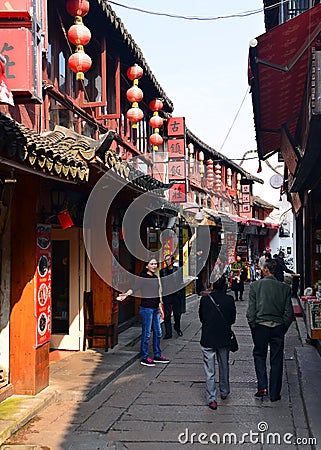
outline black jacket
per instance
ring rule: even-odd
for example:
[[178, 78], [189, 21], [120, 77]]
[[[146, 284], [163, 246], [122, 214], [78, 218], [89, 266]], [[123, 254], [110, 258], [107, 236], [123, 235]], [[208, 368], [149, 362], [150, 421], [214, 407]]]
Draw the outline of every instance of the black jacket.
[[133, 292], [140, 291], [141, 293], [141, 306], [148, 308], [158, 308], [160, 301], [160, 283], [158, 277], [155, 275], [149, 275], [144, 271], [142, 271], [133, 288]]
[[160, 269], [160, 279], [162, 287], [162, 291], [163, 301], [167, 297], [172, 298], [170, 297], [181, 298], [183, 294], [183, 288], [182, 283], [180, 278], [180, 274], [178, 271], [178, 267], [174, 266], [172, 270], [167, 267]]
[[224, 317], [225, 321], [207, 294], [201, 297], [199, 309], [199, 317], [202, 324], [201, 340], [200, 342], [203, 347], [216, 349], [219, 348], [229, 348], [230, 342], [231, 325], [236, 321], [236, 309], [234, 299], [231, 295], [228, 295], [221, 291], [213, 291], [211, 294], [219, 308]]
[[285, 262], [282, 257], [277, 256], [273, 259], [277, 262], [276, 272], [274, 275], [277, 280], [283, 282], [284, 280], [284, 272], [289, 273], [293, 273], [293, 271], [289, 269], [288, 268], [285, 263]]

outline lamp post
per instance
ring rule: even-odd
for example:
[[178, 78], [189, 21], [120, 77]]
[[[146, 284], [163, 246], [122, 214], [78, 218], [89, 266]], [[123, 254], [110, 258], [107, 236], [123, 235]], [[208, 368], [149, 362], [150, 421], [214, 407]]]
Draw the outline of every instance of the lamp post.
[[[178, 239], [179, 253], [179, 262], [181, 281], [180, 279], [182, 286], [183, 284], [183, 268], [184, 262], [183, 253], [184, 255], [183, 248], [184, 244], [183, 239], [183, 215], [184, 211], [198, 208], [198, 212], [196, 213], [195, 218], [198, 222], [201, 222], [204, 218], [204, 216], [201, 210], [203, 208], [200, 206], [188, 207], [184, 209], [182, 204], [181, 206], [180, 204], [180, 211], [178, 216], [179, 218], [179, 235]], [[182, 303], [181, 308], [182, 312], [186, 312], [186, 301], [185, 294]]]

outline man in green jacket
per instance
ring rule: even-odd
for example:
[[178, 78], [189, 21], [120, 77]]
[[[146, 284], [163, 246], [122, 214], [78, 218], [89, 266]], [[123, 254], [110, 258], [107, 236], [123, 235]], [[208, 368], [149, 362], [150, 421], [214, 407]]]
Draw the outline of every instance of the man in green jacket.
[[[258, 390], [255, 395], [256, 398], [262, 398], [270, 394], [270, 401], [277, 401], [281, 399], [281, 394], [283, 367], [284, 337], [293, 319], [293, 308], [291, 300], [291, 289], [287, 284], [277, 281], [274, 275], [277, 268], [277, 263], [273, 260], [269, 260], [264, 263], [262, 269], [264, 278], [252, 283], [250, 288], [247, 318], [252, 334], [254, 345], [253, 354], [258, 386]], [[268, 379], [267, 375], [266, 362], [268, 347], [270, 347], [270, 375], [269, 392], [268, 389]]]

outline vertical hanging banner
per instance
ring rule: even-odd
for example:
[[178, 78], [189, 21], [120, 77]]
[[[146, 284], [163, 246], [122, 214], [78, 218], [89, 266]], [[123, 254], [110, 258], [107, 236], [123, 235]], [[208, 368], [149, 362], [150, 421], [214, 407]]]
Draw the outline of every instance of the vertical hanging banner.
[[243, 216], [251, 218], [251, 202], [250, 189], [250, 185], [248, 184], [243, 184], [241, 187], [242, 210], [242, 212]]
[[168, 155], [168, 173], [169, 181], [175, 181], [175, 184], [169, 189], [169, 200], [174, 203], [182, 203], [186, 202], [187, 185], [186, 176], [186, 157], [185, 159], [186, 150], [185, 121], [185, 117], [174, 117], [167, 120], [167, 131], [168, 139], [167, 143]]
[[52, 252], [51, 229], [51, 225], [46, 225], [38, 224], [36, 232], [36, 262], [35, 285], [35, 311], [37, 323], [36, 340], [36, 347], [50, 341], [51, 306], [51, 268]]

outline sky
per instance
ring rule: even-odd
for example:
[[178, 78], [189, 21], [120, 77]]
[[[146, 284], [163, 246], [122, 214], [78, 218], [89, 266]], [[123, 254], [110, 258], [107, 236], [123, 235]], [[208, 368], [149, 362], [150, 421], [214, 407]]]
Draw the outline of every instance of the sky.
[[[244, 153], [257, 148], [256, 144], [251, 97], [247, 80], [247, 69], [249, 41], [265, 32], [263, 8], [263, 0], [163, 0], [159, 3], [148, 0], [114, 0], [119, 4], [142, 9], [153, 12], [198, 17], [219, 17], [260, 10], [261, 12], [244, 17], [222, 18], [214, 20], [186, 20], [158, 15], [152, 15], [122, 7], [110, 1], [111, 6], [120, 18], [140, 49], [157, 80], [174, 105], [173, 116], [184, 116], [187, 128], [205, 143], [239, 164]], [[276, 205], [281, 193], [270, 187], [269, 180], [274, 173], [266, 164], [262, 162], [262, 172], [257, 174], [258, 160], [249, 159], [242, 165], [244, 169], [264, 180], [264, 186], [254, 183], [254, 194]], [[276, 157], [269, 160], [273, 167], [278, 165]], [[247, 157], [255, 157], [254, 152]]]

